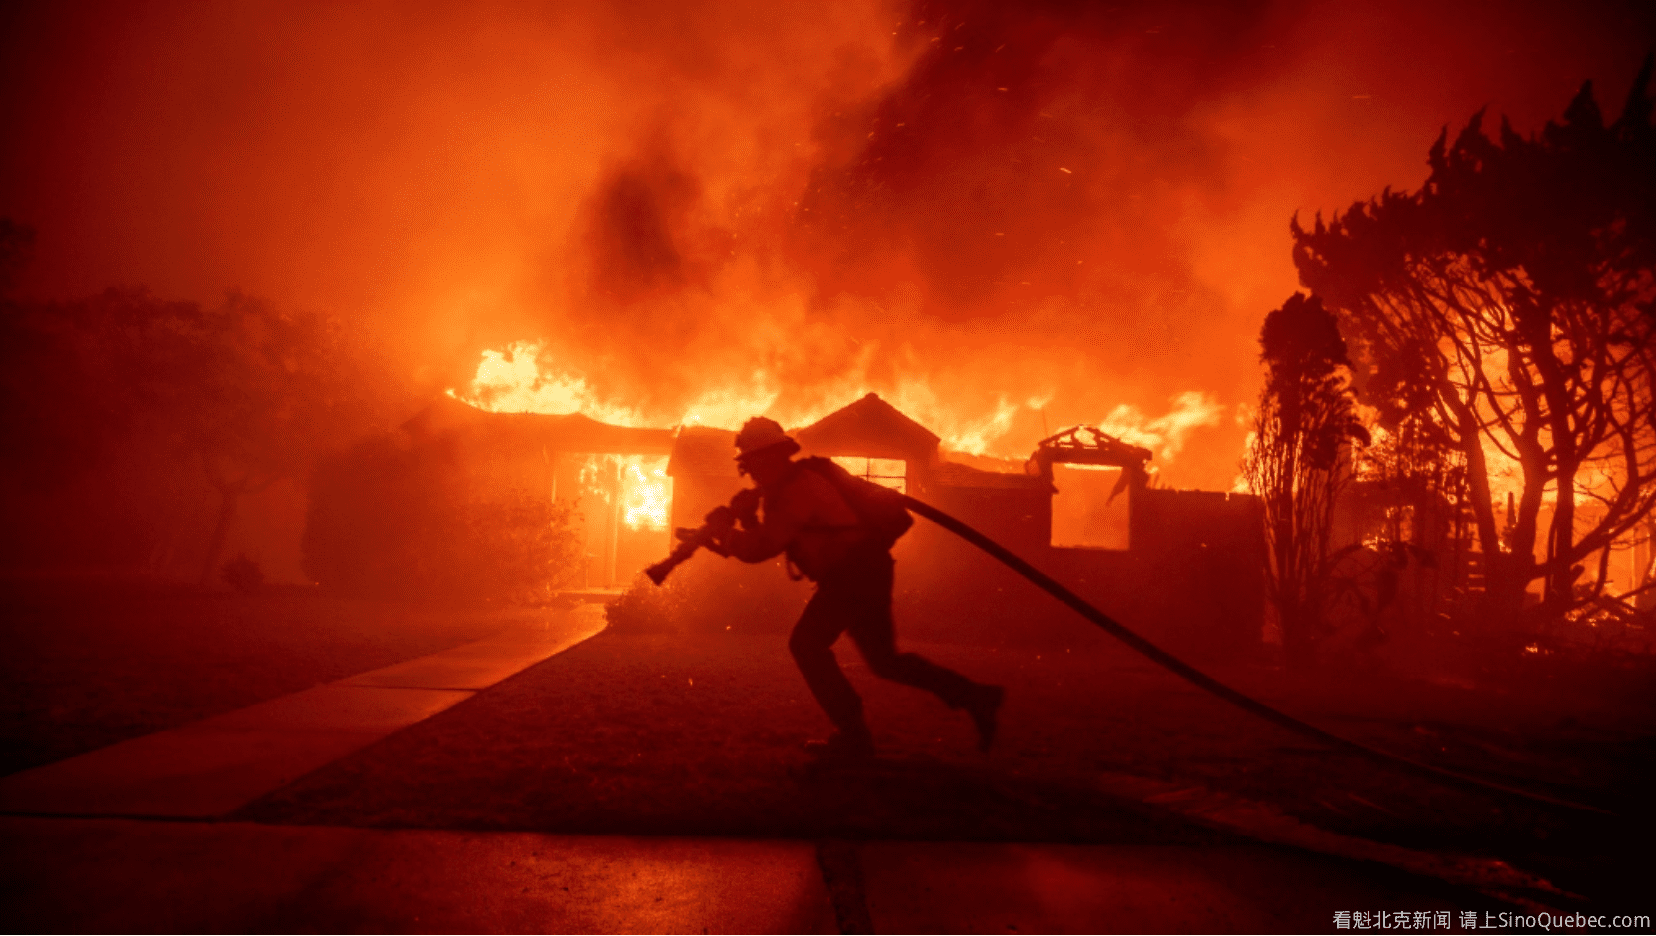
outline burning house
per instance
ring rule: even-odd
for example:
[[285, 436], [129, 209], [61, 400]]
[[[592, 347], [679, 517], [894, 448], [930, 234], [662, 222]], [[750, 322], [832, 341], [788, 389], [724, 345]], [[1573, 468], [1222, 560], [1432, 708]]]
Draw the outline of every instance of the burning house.
[[[1264, 619], [1263, 545], [1257, 499], [1247, 495], [1158, 489], [1150, 485], [1149, 451], [1083, 426], [1044, 440], [1019, 472], [985, 470], [945, 458], [938, 437], [872, 393], [794, 434], [806, 453], [831, 457], [855, 473], [910, 493], [965, 521], [1062, 580], [1099, 607], [1161, 643], [1196, 657], [1232, 655], [1258, 643]], [[976, 642], [1026, 641], [1064, 643], [1082, 624], [990, 558], [944, 531], [922, 522], [898, 544], [900, 600], [910, 609], [903, 628], [918, 637]]]
[[[467, 593], [461, 569], [472, 563], [482, 575], [499, 575], [502, 564], [522, 567], [511, 579], [550, 581], [569, 591], [614, 591], [667, 548], [671, 481], [665, 472], [674, 437], [672, 430], [607, 425], [581, 414], [555, 415], [486, 412], [444, 397], [405, 423], [391, 438], [370, 440], [320, 469], [313, 489], [304, 545], [308, 572], [317, 580], [349, 592], [406, 594]], [[530, 538], [514, 551], [512, 539]]]
[[[1020, 470], [987, 470], [947, 458], [937, 435], [872, 393], [793, 433], [806, 454], [833, 458], [853, 473], [922, 498], [984, 532], [1064, 581], [1102, 609], [1169, 647], [1194, 656], [1232, 655], [1259, 641], [1263, 619], [1262, 544], [1257, 500], [1246, 495], [1157, 489], [1147, 468], [1152, 452], [1083, 426], [1045, 439]], [[618, 591], [670, 548], [670, 528], [693, 525], [743, 485], [734, 462], [734, 432], [695, 425], [675, 430], [607, 425], [582, 415], [493, 414], [444, 398], [406, 425], [407, 445], [446, 465], [471, 488], [526, 490], [569, 509], [578, 546], [577, 571], [564, 577], [565, 588]], [[896, 546], [905, 632], [920, 638], [972, 642], [1063, 642], [1083, 627], [991, 559], [945, 532], [922, 523]], [[770, 569], [714, 571], [710, 560], [693, 580], [766, 592]]]
[[445, 396], [404, 426], [414, 446], [443, 452], [471, 487], [531, 491], [572, 508], [578, 545], [578, 571], [565, 582], [570, 588], [611, 589], [628, 583], [639, 568], [655, 560], [666, 546], [671, 483], [665, 471], [674, 436], [672, 430], [611, 425], [578, 413], [559, 415], [485, 412]]

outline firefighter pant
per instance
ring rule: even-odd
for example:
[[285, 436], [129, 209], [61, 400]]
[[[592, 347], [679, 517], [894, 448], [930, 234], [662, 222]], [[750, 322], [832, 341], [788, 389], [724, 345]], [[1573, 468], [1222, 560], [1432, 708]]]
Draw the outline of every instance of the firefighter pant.
[[789, 647], [813, 695], [838, 730], [850, 734], [866, 734], [861, 699], [841, 671], [831, 648], [841, 634], [848, 633], [874, 674], [882, 678], [929, 691], [953, 709], [967, 706], [982, 687], [965, 677], [913, 653], [900, 653], [896, 651], [892, 607], [894, 561], [888, 552], [856, 554], [820, 582], [791, 635]]

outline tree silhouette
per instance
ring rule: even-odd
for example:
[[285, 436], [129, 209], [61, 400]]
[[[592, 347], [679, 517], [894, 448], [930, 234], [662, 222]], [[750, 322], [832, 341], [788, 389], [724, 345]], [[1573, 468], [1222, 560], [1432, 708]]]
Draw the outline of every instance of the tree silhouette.
[[[1587, 82], [1558, 122], [1525, 139], [1503, 120], [1498, 140], [1484, 135], [1480, 112], [1449, 146], [1446, 129], [1429, 152], [1430, 177], [1417, 193], [1385, 192], [1308, 231], [1293, 223], [1294, 257], [1302, 282], [1330, 303], [1354, 344], [1363, 399], [1394, 422], [1414, 419], [1427, 437], [1464, 463], [1468, 496], [1484, 558], [1488, 620], [1514, 625], [1523, 620], [1525, 588], [1539, 578], [1546, 585], [1539, 615], [1556, 616], [1597, 598], [1607, 582], [1607, 546], [1637, 525], [1656, 501], [1656, 305], [1656, 142], [1648, 93], [1652, 64], [1647, 58], [1619, 119], [1606, 126]], [[1502, 517], [1504, 492], [1517, 494], [1513, 512]]]
[[321, 453], [350, 441], [340, 431], [361, 430], [363, 406], [347, 368], [337, 324], [323, 315], [280, 313], [264, 303], [233, 293], [221, 306], [170, 320], [157, 374], [175, 396], [168, 401], [169, 419], [185, 449], [198, 460], [219, 498], [218, 516], [208, 544], [201, 577], [203, 585], [212, 581], [241, 499], [281, 480], [301, 477]]
[[[13, 505], [60, 491], [76, 479], [105, 478], [129, 499], [165, 500], [157, 485], [173, 484], [181, 460], [212, 484], [218, 503], [200, 574], [203, 584], [212, 581], [242, 498], [284, 479], [302, 479], [320, 454], [342, 447], [382, 422], [389, 390], [327, 315], [285, 313], [236, 293], [214, 307], [160, 300], [141, 290], [109, 290], [92, 298], [66, 303], [0, 302], [0, 424], [10, 444], [0, 462]], [[151, 466], [166, 465], [144, 480], [118, 477], [132, 467], [135, 453], [143, 453]], [[70, 513], [59, 518], [56, 525], [108, 521]]]
[[543, 492], [495, 482], [482, 487], [464, 473], [451, 439], [418, 445], [394, 433], [366, 438], [349, 449], [320, 460], [313, 475], [303, 545], [305, 572], [330, 591], [355, 597], [543, 601], [580, 569], [580, 539], [574, 531], [579, 517], [570, 501], [554, 502]]
[[1307, 663], [1327, 631], [1333, 506], [1350, 477], [1349, 443], [1367, 441], [1367, 434], [1357, 419], [1346, 377], [1347, 351], [1335, 320], [1317, 297], [1297, 293], [1266, 317], [1260, 336], [1262, 358], [1268, 371], [1242, 472], [1249, 488], [1263, 500], [1267, 546], [1266, 593], [1277, 610], [1289, 662], [1297, 666]]

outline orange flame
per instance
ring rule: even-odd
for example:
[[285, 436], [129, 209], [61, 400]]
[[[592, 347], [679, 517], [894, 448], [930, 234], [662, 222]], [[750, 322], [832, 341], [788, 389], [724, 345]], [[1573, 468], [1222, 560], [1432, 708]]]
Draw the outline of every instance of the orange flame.
[[1221, 425], [1225, 409], [1209, 394], [1197, 391], [1186, 391], [1171, 398], [1172, 409], [1162, 416], [1150, 418], [1137, 408], [1126, 404], [1118, 405], [1097, 425], [1100, 429], [1129, 443], [1151, 449], [1157, 459], [1164, 464], [1172, 461], [1183, 448], [1190, 433], [1196, 429]]
[[[581, 372], [549, 362], [545, 341], [522, 341], [501, 350], [483, 350], [474, 378], [465, 392], [447, 391], [450, 396], [485, 411], [554, 414], [581, 413], [600, 421], [622, 426], [699, 425], [735, 430], [750, 416], [767, 415], [795, 429], [812, 423], [870, 391], [881, 393], [892, 405], [939, 434], [944, 451], [976, 456], [1025, 456], [1009, 443], [1015, 422], [1022, 414], [1043, 414], [1054, 395], [1048, 390], [1017, 400], [1002, 393], [989, 411], [974, 411], [947, 394], [939, 393], [926, 377], [906, 376], [887, 387], [875, 387], [856, 372], [812, 390], [814, 403], [784, 405], [774, 377], [762, 369], [703, 391], [687, 406], [653, 421], [642, 409], [602, 396]], [[1117, 405], [1098, 425], [1107, 432], [1153, 450], [1162, 465], [1172, 461], [1184, 447], [1192, 430], [1221, 424], [1225, 410], [1210, 393], [1189, 391], [1172, 396], [1170, 411], [1154, 417], [1129, 404]]]
[[559, 415], [580, 412], [600, 421], [616, 425], [635, 426], [643, 424], [643, 417], [636, 409], [600, 399], [582, 375], [568, 372], [543, 372], [539, 364], [545, 342], [524, 342], [513, 343], [503, 351], [484, 350], [467, 394], [460, 395], [450, 388], [448, 395], [477, 408], [492, 412], [523, 412]]
[[666, 474], [666, 458], [634, 456], [623, 461], [622, 491], [623, 521], [629, 529], [667, 530], [671, 500], [671, 481]]

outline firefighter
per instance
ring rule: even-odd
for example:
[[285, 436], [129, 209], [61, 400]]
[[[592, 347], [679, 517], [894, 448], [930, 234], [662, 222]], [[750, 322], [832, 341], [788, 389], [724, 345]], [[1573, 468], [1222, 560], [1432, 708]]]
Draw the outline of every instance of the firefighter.
[[801, 447], [773, 420], [758, 416], [745, 423], [736, 438], [738, 469], [758, 484], [707, 516], [716, 552], [754, 564], [785, 553], [789, 563], [817, 585], [790, 637], [789, 648], [814, 696], [835, 728], [828, 739], [807, 744], [818, 758], [853, 761], [873, 755], [872, 737], [864, 719], [862, 700], [840, 669], [831, 648], [841, 634], [848, 633], [876, 676], [931, 692], [951, 708], [963, 710], [974, 720], [981, 750], [987, 751], [993, 743], [1004, 692], [1002, 687], [976, 683], [917, 654], [897, 652], [892, 611], [893, 575], [892, 541], [912, 522], [896, 496], [901, 524], [883, 523], [853, 485], [869, 485], [825, 459], [794, 460]]

